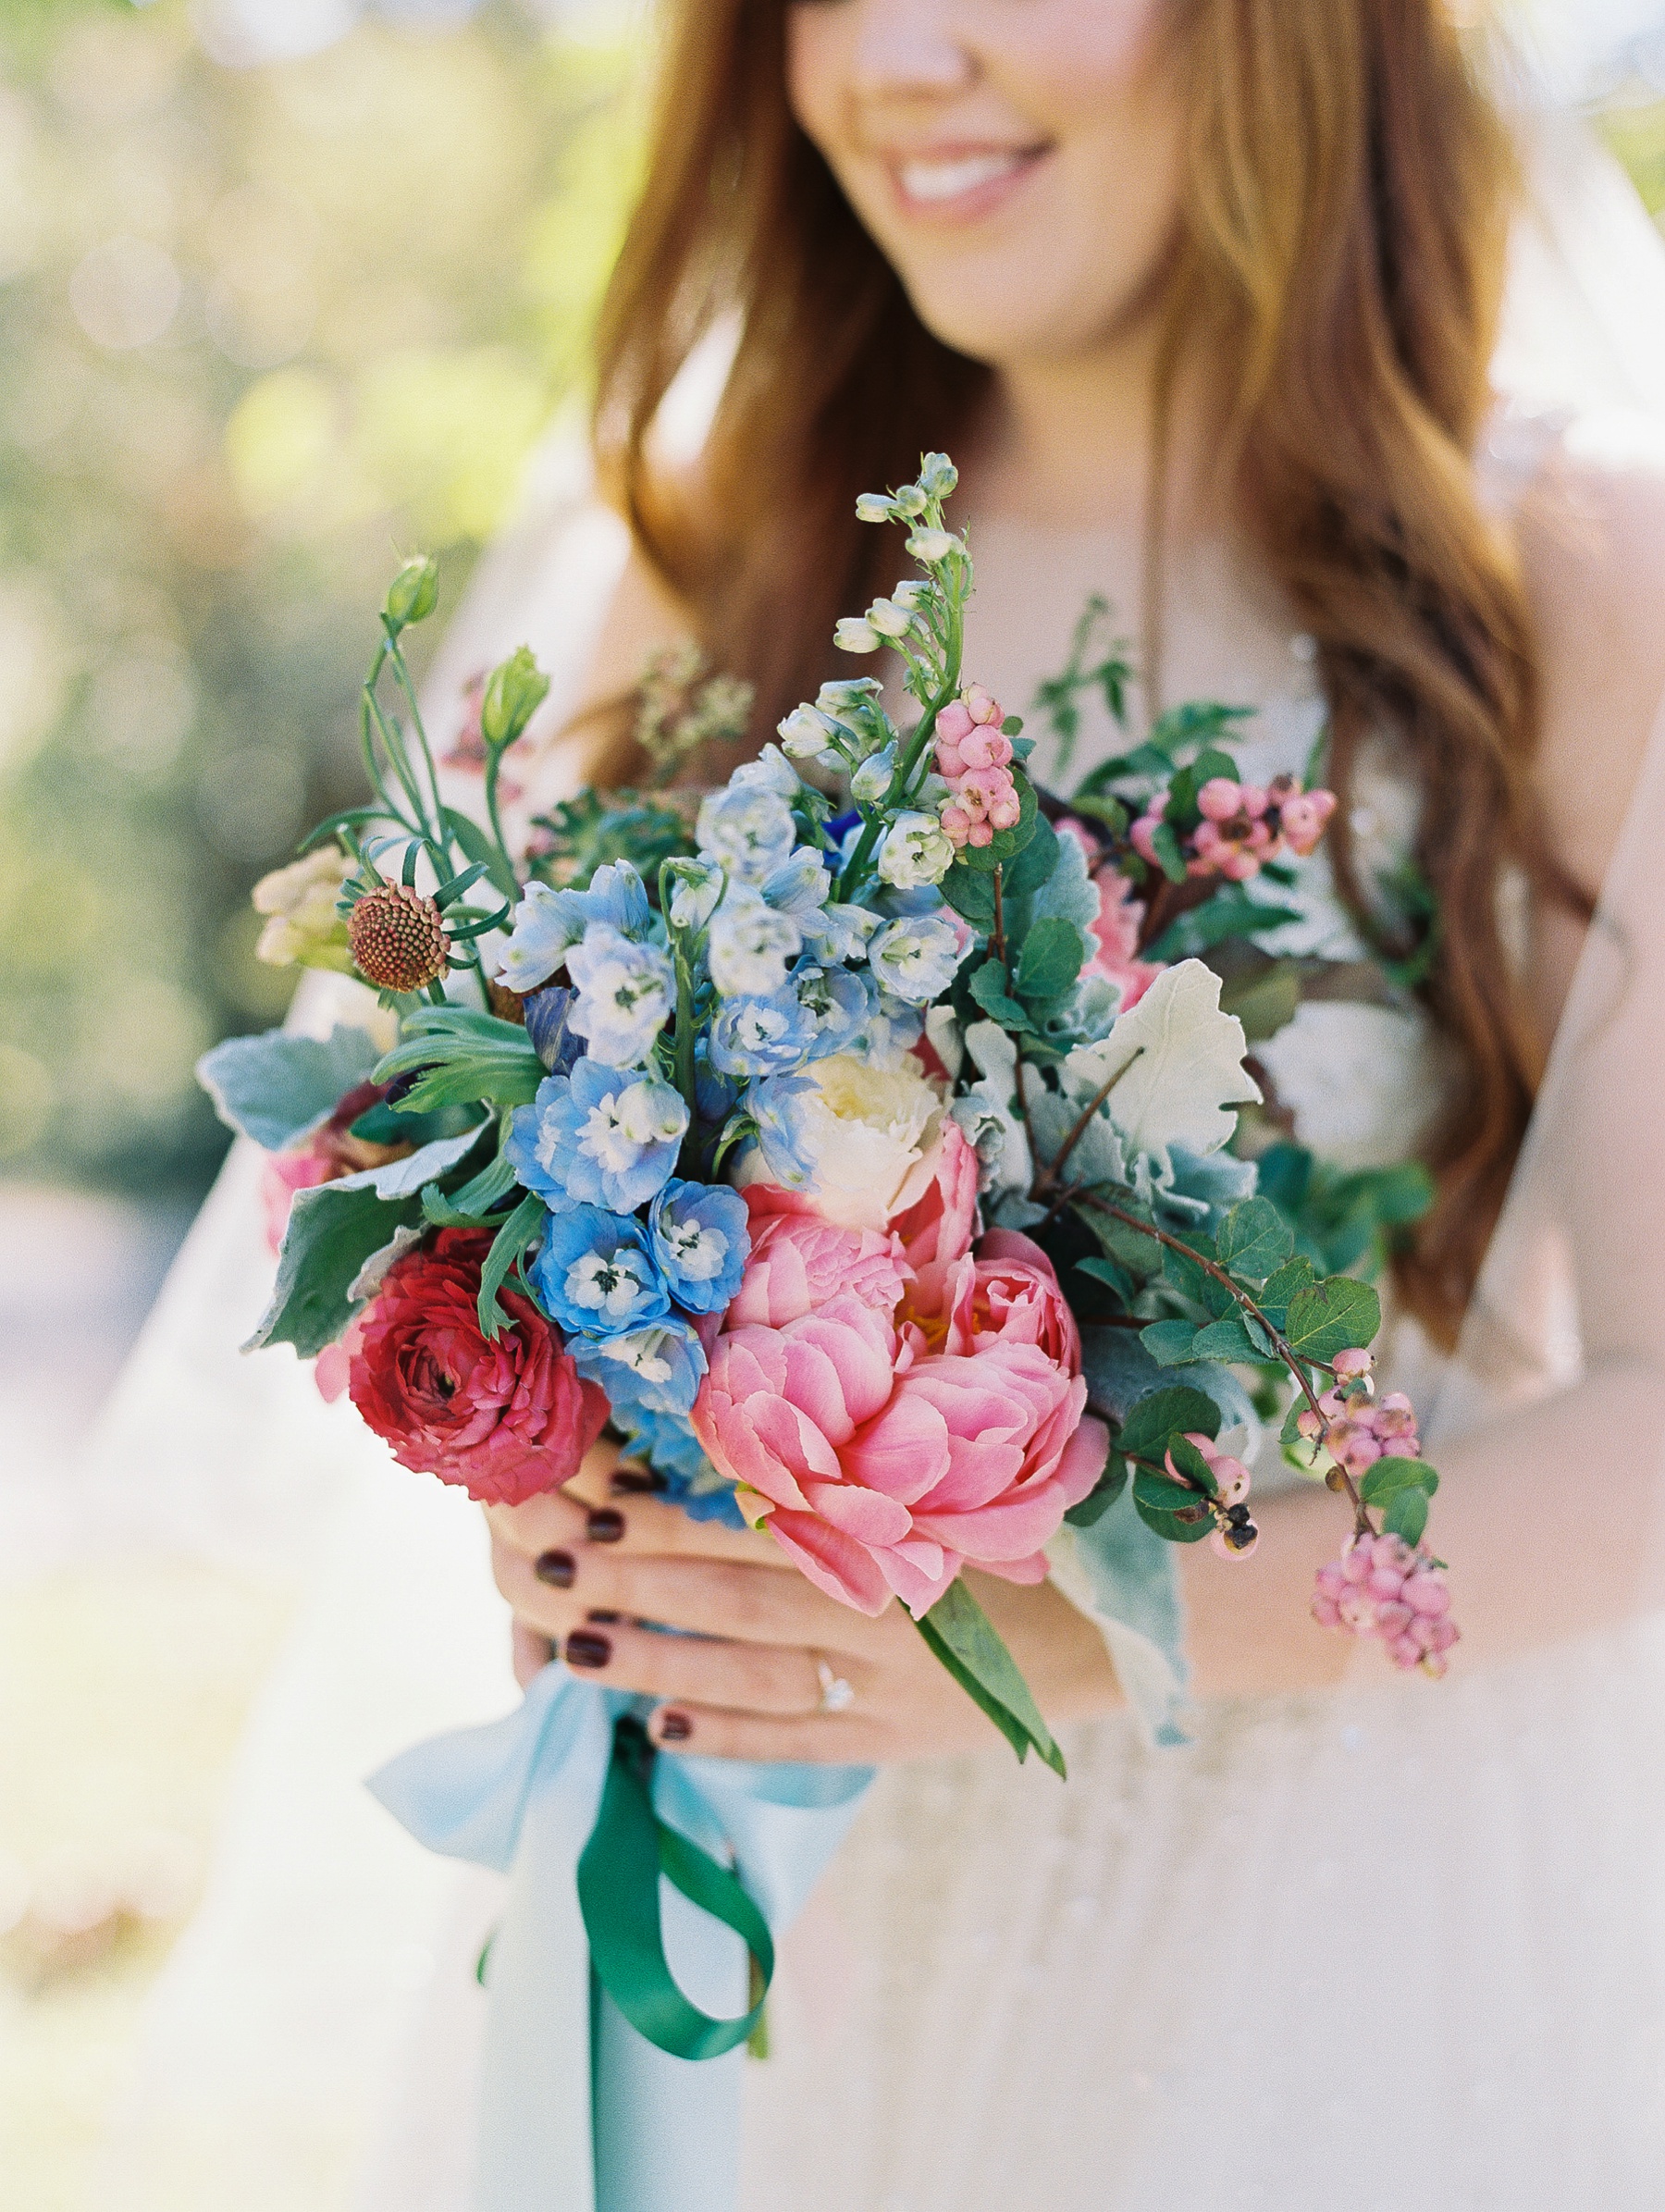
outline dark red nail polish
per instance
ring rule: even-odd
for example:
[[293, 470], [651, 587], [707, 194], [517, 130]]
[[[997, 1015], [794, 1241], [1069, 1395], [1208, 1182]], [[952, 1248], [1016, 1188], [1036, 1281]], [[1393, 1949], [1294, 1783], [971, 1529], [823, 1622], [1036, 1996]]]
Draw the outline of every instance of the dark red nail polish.
[[592, 1511], [587, 1517], [586, 1535], [589, 1540], [598, 1543], [615, 1543], [622, 1539], [625, 1532], [625, 1521], [623, 1515], [611, 1508], [602, 1508]]
[[600, 1669], [610, 1661], [612, 1650], [610, 1639], [604, 1635], [585, 1629], [570, 1632], [565, 1641], [563, 1656], [568, 1665], [586, 1669]]
[[618, 1612], [610, 1610], [591, 1610], [586, 1613], [586, 1619], [590, 1624], [599, 1625], [609, 1625], [620, 1623], [623, 1616]]
[[612, 1475], [610, 1486], [614, 1495], [623, 1496], [651, 1494], [666, 1488], [663, 1478], [648, 1469], [632, 1465], [619, 1467]]
[[535, 1573], [539, 1580], [554, 1588], [564, 1589], [572, 1588], [576, 1569], [574, 1556], [563, 1550], [553, 1550], [541, 1554], [535, 1563]]
[[661, 1742], [682, 1742], [689, 1739], [693, 1732], [692, 1721], [685, 1714], [672, 1711], [660, 1713], [657, 1732]]

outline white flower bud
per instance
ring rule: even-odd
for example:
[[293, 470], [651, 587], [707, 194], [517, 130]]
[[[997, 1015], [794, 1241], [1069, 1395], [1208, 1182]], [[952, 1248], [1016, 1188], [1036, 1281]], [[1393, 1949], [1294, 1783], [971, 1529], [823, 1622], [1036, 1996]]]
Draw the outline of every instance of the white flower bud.
[[955, 553], [963, 553], [965, 550], [962, 539], [944, 530], [926, 528], [914, 531], [906, 540], [906, 550], [911, 557], [929, 566], [940, 564]]
[[870, 675], [831, 680], [821, 686], [815, 702], [816, 708], [828, 716], [836, 718], [860, 706], [864, 698], [877, 695], [883, 689], [880, 680]]
[[936, 588], [929, 579], [912, 578], [899, 581], [890, 596], [893, 604], [912, 614], [931, 604]]
[[882, 800], [889, 789], [896, 763], [896, 747], [890, 745], [874, 753], [857, 769], [851, 779], [851, 794], [858, 803], [874, 804]]
[[919, 482], [927, 493], [938, 499], [945, 499], [953, 493], [958, 483], [957, 470], [946, 454], [932, 452], [922, 458]]
[[830, 719], [807, 703], [799, 706], [777, 723], [777, 730], [785, 754], [792, 760], [819, 760], [828, 749], [831, 742]]
[[880, 650], [882, 641], [865, 619], [857, 617], [840, 618], [836, 625], [833, 643], [838, 650], [856, 654], [866, 654]]
[[884, 836], [876, 869], [881, 879], [899, 889], [910, 890], [940, 883], [956, 858], [955, 847], [933, 816], [920, 812], [906, 811], [898, 814]]
[[910, 484], [900, 488], [894, 495], [894, 505], [898, 514], [907, 518], [917, 518], [924, 513], [928, 502], [926, 491], [919, 484]]
[[881, 598], [873, 602], [868, 611], [866, 620], [869, 627], [884, 638], [899, 639], [908, 635], [915, 626], [912, 614], [889, 599]]
[[895, 510], [892, 500], [886, 494], [864, 493], [859, 495], [856, 503], [857, 518], [862, 522], [871, 524], [885, 524], [895, 518]]

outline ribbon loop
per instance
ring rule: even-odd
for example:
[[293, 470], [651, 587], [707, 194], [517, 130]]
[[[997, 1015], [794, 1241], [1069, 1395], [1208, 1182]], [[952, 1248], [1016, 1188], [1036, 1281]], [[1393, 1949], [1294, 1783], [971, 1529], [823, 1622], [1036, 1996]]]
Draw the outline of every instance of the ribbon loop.
[[[678, 2058], [703, 2059], [718, 2057], [748, 2039], [758, 2024], [774, 1968], [773, 1942], [766, 1920], [735, 1875], [655, 1812], [650, 1790], [656, 1751], [639, 1720], [627, 1712], [615, 1721], [610, 1758], [596, 1823], [577, 1864], [577, 1892], [595, 1971], [602, 1985], [629, 2023], [654, 2046]], [[736, 2019], [715, 2019], [690, 2002], [671, 1973], [664, 1949], [659, 1888], [661, 1872], [691, 1902], [735, 1933], [752, 1954], [756, 2003]]]

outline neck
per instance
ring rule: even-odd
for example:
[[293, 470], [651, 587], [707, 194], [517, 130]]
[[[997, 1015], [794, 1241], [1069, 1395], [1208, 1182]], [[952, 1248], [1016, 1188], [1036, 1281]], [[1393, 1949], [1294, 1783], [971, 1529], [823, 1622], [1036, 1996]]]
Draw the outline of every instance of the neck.
[[[1051, 527], [1107, 529], [1136, 535], [1143, 526], [1150, 489], [1153, 418], [1161, 336], [1158, 319], [1152, 315], [1136, 330], [1100, 350], [1060, 357], [1026, 357], [999, 365], [978, 467], [980, 501], [988, 509]], [[1193, 510], [1202, 439], [1194, 379], [1181, 373], [1170, 396], [1166, 501], [1170, 530]]]

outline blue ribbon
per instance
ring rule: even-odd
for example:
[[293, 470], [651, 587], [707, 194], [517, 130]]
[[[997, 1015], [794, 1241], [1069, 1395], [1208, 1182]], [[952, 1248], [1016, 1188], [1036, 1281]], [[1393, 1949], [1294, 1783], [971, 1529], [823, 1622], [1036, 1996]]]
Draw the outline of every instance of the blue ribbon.
[[[441, 1736], [402, 1754], [370, 1779], [372, 1792], [427, 1847], [509, 1875], [507, 1905], [485, 1970], [488, 1998], [475, 2159], [475, 2212], [737, 2212], [742, 2049], [699, 2063], [668, 2056], [636, 2033], [594, 1979], [576, 1890], [575, 1867], [595, 1823], [618, 1716], [650, 1710], [648, 1701], [598, 1687], [553, 1662], [536, 1676], [518, 1711], [493, 1724]], [[679, 1756], [657, 1760], [651, 1790], [658, 1816], [736, 1872], [777, 1937], [789, 1925], [844, 1836], [872, 1778], [871, 1768], [726, 1761]], [[705, 2011], [733, 2017], [747, 2010], [747, 1953], [738, 1936], [660, 1882], [665, 1949], [679, 1985]]]

